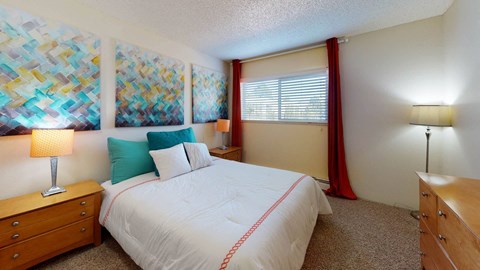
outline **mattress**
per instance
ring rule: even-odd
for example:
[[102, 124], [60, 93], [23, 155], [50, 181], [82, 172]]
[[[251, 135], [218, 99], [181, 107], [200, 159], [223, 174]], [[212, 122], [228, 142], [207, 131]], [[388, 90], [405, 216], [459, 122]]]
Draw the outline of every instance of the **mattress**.
[[214, 158], [213, 165], [162, 181], [152, 173], [143, 174], [114, 185], [107, 181], [101, 185], [105, 188], [100, 215], [100, 223], [108, 229], [111, 234], [138, 265], [145, 269], [298, 269], [302, 266], [307, 248], [318, 214], [329, 214], [333, 212], [317, 182], [310, 177], [299, 173]]

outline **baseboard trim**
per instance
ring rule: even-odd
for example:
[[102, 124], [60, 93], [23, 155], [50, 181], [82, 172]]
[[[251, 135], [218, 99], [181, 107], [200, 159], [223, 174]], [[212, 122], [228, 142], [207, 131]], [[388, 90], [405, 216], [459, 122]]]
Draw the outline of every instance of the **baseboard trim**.
[[330, 184], [328, 180], [315, 177], [312, 176], [312, 178], [318, 182], [319, 182], [320, 186], [323, 190], [326, 190], [330, 188]]

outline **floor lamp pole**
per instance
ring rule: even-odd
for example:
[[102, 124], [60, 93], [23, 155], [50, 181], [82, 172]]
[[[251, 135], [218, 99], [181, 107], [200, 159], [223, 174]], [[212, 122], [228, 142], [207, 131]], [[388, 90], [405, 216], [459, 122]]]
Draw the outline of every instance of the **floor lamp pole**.
[[[429, 143], [431, 134], [431, 130], [429, 126], [427, 126], [427, 129], [425, 133], [427, 141], [426, 148], [426, 167], [425, 172], [428, 173], [429, 167]], [[410, 213], [412, 217], [416, 218], [418, 221], [420, 218], [419, 211], [411, 211]]]
[[427, 126], [427, 129], [425, 133], [427, 141], [426, 148], [426, 168], [425, 172], [428, 173], [429, 169], [429, 142], [431, 134], [431, 131], [429, 126]]

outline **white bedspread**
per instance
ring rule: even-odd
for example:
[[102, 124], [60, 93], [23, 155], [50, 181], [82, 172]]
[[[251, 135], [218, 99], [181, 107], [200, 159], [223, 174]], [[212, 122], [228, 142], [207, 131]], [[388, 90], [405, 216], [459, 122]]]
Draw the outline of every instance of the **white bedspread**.
[[305, 254], [318, 214], [331, 214], [331, 208], [318, 183], [310, 177], [293, 172], [251, 165], [220, 159], [215, 159], [213, 165], [162, 182], [151, 173], [138, 176], [114, 185], [109, 181], [102, 184], [105, 189], [100, 216], [100, 221], [138, 265], [145, 269], [298, 269], [302, 266]]

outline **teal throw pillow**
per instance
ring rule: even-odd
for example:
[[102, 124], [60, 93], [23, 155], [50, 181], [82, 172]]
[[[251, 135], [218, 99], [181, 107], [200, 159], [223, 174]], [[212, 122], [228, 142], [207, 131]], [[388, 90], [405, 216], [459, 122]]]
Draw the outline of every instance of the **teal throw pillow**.
[[149, 146], [147, 141], [132, 141], [122, 140], [110, 137], [107, 140], [108, 144], [108, 148], [111, 165], [111, 178], [112, 184], [115, 184], [135, 176], [153, 171], [155, 168], [154, 162], [149, 153]]
[[[189, 128], [176, 131], [164, 132], [148, 132], [147, 137], [149, 145], [150, 150], [156, 150], [169, 148], [181, 143], [186, 142], [196, 143], [196, 140], [193, 129], [191, 127]], [[156, 176], [160, 176], [156, 167], [154, 167]]]

